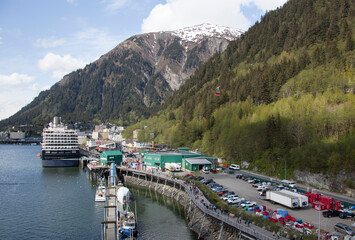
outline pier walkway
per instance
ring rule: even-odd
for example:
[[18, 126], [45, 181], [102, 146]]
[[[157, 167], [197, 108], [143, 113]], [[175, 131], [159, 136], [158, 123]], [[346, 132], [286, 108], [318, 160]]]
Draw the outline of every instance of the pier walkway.
[[[275, 239], [271, 232], [267, 230], [253, 224], [246, 224], [242, 223], [239, 218], [223, 214], [219, 211], [214, 211], [210, 209], [201, 203], [201, 196], [204, 200], [204, 202], [207, 206], [211, 203], [204, 197], [203, 193], [198, 199], [191, 189], [190, 189], [188, 184], [184, 181], [177, 179], [172, 178], [164, 174], [148, 171], [142, 171], [129, 168], [119, 167], [117, 168], [122, 170], [126, 172], [127, 175], [129, 171], [133, 176], [140, 178], [144, 178], [149, 181], [148, 179], [149, 177], [151, 182], [155, 177], [157, 184], [161, 180], [172, 185], [177, 188], [184, 189], [190, 198], [189, 210], [191, 210], [191, 201], [205, 214], [204, 218], [207, 215], [216, 219], [220, 220], [221, 224], [221, 233], [224, 225], [227, 224], [233, 227], [239, 231], [240, 235], [244, 238], [250, 239], [273, 240]], [[280, 236], [279, 239], [285, 240], [288, 239]], [[204, 223], [203, 221], [201, 228], [202, 229]]]
[[117, 240], [118, 238], [118, 230], [117, 232], [119, 222], [118, 220], [116, 195], [117, 191], [116, 181], [117, 177], [115, 176], [110, 176], [108, 180], [108, 185], [106, 193], [106, 199], [104, 209], [104, 220], [101, 224], [101, 239], [104, 240]]

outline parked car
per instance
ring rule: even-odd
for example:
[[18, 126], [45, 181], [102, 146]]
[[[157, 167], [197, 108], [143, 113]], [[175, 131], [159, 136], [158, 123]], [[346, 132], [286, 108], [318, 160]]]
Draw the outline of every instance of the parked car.
[[241, 179], [243, 176], [243, 174], [236, 174], [236, 178]]
[[203, 168], [202, 171], [203, 173], [208, 174], [210, 173], [208, 172], [210, 172], [208, 168]]
[[238, 196], [234, 196], [232, 197], [228, 199], [227, 198], [227, 203], [230, 204], [234, 204], [238, 202], [237, 199], [238, 201]]
[[210, 186], [208, 187], [212, 189], [212, 188], [219, 187], [223, 187], [219, 184], [215, 183], [210, 183], [206, 185]]
[[234, 174], [234, 169], [229, 168], [225, 168], [224, 171], [225, 173], [230, 174]]
[[343, 219], [350, 218], [355, 218], [355, 214], [354, 213], [345, 211], [341, 211], [339, 214], [339, 217]]
[[252, 207], [256, 205], [256, 202], [253, 202], [247, 201], [243, 203], [239, 206], [244, 207]]
[[246, 198], [241, 198], [239, 199], [238, 200], [238, 201], [235, 206], [236, 207], [241, 207], [241, 203], [242, 204], [246, 202], [245, 199]]
[[258, 185], [260, 186], [257, 186], [256, 190], [259, 191], [263, 191], [261, 190], [267, 189], [267, 186], [263, 185]]
[[240, 166], [235, 164], [231, 164], [229, 168], [235, 170], [239, 170], [240, 168]]
[[212, 173], [216, 173], [217, 172], [216, 169], [210, 169], [211, 174]]
[[322, 213], [323, 217], [327, 217], [329, 218], [339, 216], [340, 212], [341, 211], [333, 210], [330, 210], [326, 211]]
[[207, 185], [215, 182], [214, 181], [213, 179], [208, 179], [202, 182]]
[[220, 196], [223, 195], [229, 191], [227, 189], [223, 189], [219, 191], [216, 193]]
[[227, 200], [227, 203], [230, 204], [236, 204], [242, 201], [238, 198], [237, 199], [233, 199]]
[[337, 223], [334, 227], [335, 230], [346, 235], [350, 235], [353, 236], [355, 235], [355, 231], [352, 230], [348, 225], [341, 223]]
[[261, 196], [266, 196], [267, 189], [264, 189], [260, 191], [259, 194]]
[[238, 198], [238, 195], [234, 194], [230, 194], [232, 195], [228, 195], [222, 198], [223, 200], [227, 201], [229, 199], [236, 198], [234, 197]]
[[222, 190], [224, 188], [222, 186], [218, 186], [213, 188], [210, 190], [217, 192]]

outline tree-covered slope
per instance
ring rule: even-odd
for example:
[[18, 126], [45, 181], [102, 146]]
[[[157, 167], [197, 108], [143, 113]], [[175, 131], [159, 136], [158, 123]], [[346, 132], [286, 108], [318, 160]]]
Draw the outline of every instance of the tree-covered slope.
[[[290, 0], [281, 8], [267, 13], [239, 39], [230, 43], [225, 52], [216, 55], [199, 69], [195, 73], [167, 102], [158, 115], [128, 128], [125, 134], [129, 137], [133, 129], [141, 128], [140, 140], [150, 140], [151, 132], [155, 133], [155, 140], [173, 146], [188, 146], [194, 149], [198, 148], [207, 154], [215, 155], [236, 162], [247, 161], [258, 170], [274, 175], [283, 176], [284, 163], [287, 162], [288, 176], [292, 176], [295, 169], [306, 171], [328, 173], [349, 173], [347, 183], [351, 186], [354, 177], [355, 155], [355, 99], [354, 95], [355, 81], [354, 67], [355, 57], [354, 45], [355, 27], [355, 9], [354, 2], [349, 0]], [[219, 85], [221, 96], [215, 96], [215, 90]]]
[[115, 48], [84, 68], [70, 73], [57, 83], [49, 90], [41, 93], [37, 98], [14, 115], [0, 122], [0, 127], [24, 124], [45, 124], [55, 115], [60, 116], [67, 121], [94, 121], [98, 122], [109, 121], [124, 125], [135, 122], [142, 118], [148, 117], [172, 92], [180, 87], [186, 79], [194, 73], [195, 69], [210, 58], [216, 52], [221, 52], [225, 50], [230, 40], [236, 39], [240, 35], [240, 31], [208, 24], [203, 24], [194, 27], [173, 31], [141, 34], [133, 36], [120, 44]]

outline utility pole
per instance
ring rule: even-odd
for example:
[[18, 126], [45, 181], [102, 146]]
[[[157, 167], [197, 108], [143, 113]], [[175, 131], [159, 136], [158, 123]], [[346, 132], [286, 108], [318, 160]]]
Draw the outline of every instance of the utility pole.
[[285, 160], [285, 179], [284, 177], [285, 181], [287, 179], [286, 176], [286, 157]]
[[320, 240], [320, 212], [322, 211], [317, 211], [319, 212], [318, 225], [319, 225], [318, 230], [318, 240]]

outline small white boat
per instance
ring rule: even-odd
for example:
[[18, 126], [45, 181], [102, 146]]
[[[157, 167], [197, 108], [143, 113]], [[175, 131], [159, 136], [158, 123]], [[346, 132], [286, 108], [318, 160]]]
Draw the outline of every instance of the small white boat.
[[98, 202], [102, 202], [106, 201], [106, 188], [103, 183], [103, 179], [100, 179], [100, 183], [98, 187], [97, 188], [95, 196], [95, 201]]

